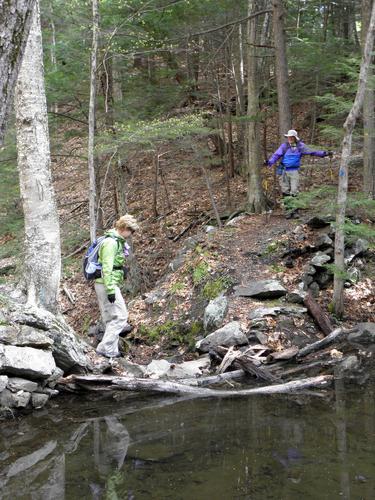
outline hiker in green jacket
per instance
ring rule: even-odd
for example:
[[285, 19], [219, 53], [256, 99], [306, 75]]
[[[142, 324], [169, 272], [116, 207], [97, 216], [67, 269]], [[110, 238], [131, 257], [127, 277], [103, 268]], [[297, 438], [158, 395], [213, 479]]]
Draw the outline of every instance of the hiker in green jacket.
[[125, 240], [135, 232], [139, 227], [134, 217], [127, 213], [119, 219], [115, 224], [115, 228], [110, 230], [105, 233], [106, 238], [101, 245], [99, 251], [98, 260], [102, 267], [102, 277], [95, 280], [95, 288], [98, 300], [102, 321], [105, 327], [105, 332], [102, 340], [97, 347], [97, 353], [106, 357], [113, 358], [120, 356], [118, 345], [119, 334], [129, 332], [131, 328], [128, 323], [128, 313], [127, 308], [119, 287], [123, 283], [125, 259], [128, 254], [128, 246]]

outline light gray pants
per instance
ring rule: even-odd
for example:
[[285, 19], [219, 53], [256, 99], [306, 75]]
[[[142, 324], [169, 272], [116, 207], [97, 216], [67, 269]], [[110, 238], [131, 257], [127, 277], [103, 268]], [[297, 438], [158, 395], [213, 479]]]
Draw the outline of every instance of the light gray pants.
[[288, 172], [286, 171], [281, 174], [279, 180], [282, 194], [287, 195], [297, 195], [299, 190], [299, 170], [293, 170]]
[[105, 332], [102, 340], [97, 347], [97, 352], [105, 355], [109, 357], [116, 357], [119, 353], [118, 345], [119, 335], [125, 326], [127, 326], [128, 314], [127, 308], [119, 287], [115, 286], [115, 295], [116, 299], [114, 303], [110, 303], [108, 299], [106, 290], [104, 285], [99, 283], [95, 283], [95, 290], [97, 295], [102, 321], [105, 326]]

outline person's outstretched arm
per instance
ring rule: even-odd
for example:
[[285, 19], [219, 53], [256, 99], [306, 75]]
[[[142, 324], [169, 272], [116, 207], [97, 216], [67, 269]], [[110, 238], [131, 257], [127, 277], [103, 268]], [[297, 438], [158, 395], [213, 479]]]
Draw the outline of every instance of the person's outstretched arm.
[[329, 154], [327, 151], [323, 150], [312, 150], [307, 146], [304, 143], [300, 142], [299, 144], [299, 148], [301, 152], [302, 155], [308, 155], [322, 158], [328, 156]]
[[281, 158], [285, 155], [286, 149], [286, 144], [283, 143], [269, 159], [269, 160], [266, 161], [266, 164], [271, 167]]

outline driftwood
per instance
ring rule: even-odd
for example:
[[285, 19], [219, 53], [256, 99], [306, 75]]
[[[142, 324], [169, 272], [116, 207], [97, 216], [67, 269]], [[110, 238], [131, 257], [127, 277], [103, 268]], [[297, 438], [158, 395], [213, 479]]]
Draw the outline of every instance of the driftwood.
[[241, 370], [236, 370], [229, 372], [222, 373], [217, 375], [195, 378], [182, 379], [180, 382], [188, 385], [202, 387], [218, 384], [232, 380], [237, 381], [243, 380], [247, 376], [244, 370], [240, 369]]
[[309, 292], [304, 299], [304, 304], [315, 321], [321, 329], [325, 335], [329, 335], [333, 330], [333, 326], [329, 317]]
[[325, 360], [321, 360], [313, 361], [309, 363], [303, 363], [298, 366], [293, 367], [284, 370], [280, 373], [280, 377], [285, 377], [299, 373], [308, 371], [312, 369], [318, 369], [327, 368], [333, 366], [342, 361], [342, 359], [327, 359]]
[[113, 389], [140, 392], [146, 392], [167, 393], [179, 395], [184, 395], [188, 394], [194, 397], [200, 398], [215, 397], [242, 397], [254, 395], [284, 394], [293, 393], [302, 389], [314, 387], [326, 387], [333, 379], [333, 375], [325, 375], [296, 380], [284, 383], [255, 388], [239, 390], [217, 390], [200, 387], [196, 387], [176, 382], [155, 379], [146, 379], [122, 377], [96, 376], [91, 375], [87, 376], [74, 375], [70, 378], [79, 385], [90, 390], [90, 384], [96, 384], [97, 389], [99, 383], [110, 384]]
[[316, 351], [330, 344], [334, 341], [340, 340], [342, 337], [348, 333], [348, 331], [341, 328], [337, 328], [328, 335], [328, 336], [301, 349], [297, 355], [297, 359], [304, 357], [311, 353]]

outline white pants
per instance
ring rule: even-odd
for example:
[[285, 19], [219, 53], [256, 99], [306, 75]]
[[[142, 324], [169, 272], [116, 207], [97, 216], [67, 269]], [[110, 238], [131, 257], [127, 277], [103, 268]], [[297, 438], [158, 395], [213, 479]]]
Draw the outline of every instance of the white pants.
[[282, 194], [287, 195], [297, 195], [299, 190], [299, 170], [293, 170], [291, 171], [284, 171], [280, 176], [279, 180]]
[[97, 352], [109, 357], [114, 357], [119, 354], [118, 343], [120, 333], [128, 323], [128, 313], [127, 308], [119, 287], [115, 286], [115, 295], [116, 299], [114, 303], [110, 303], [108, 299], [106, 290], [104, 285], [99, 283], [95, 283], [95, 290], [97, 295], [102, 321], [105, 327], [105, 332], [102, 340], [97, 347]]

